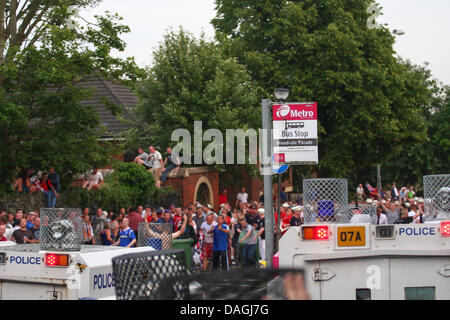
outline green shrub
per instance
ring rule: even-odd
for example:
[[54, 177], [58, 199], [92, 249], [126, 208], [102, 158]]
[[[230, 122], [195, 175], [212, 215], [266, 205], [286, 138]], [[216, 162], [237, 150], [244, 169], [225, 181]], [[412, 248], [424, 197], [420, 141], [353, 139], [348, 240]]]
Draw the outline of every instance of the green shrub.
[[101, 208], [108, 211], [118, 212], [120, 208], [126, 208], [130, 206], [144, 205], [148, 203], [150, 199], [158, 197], [160, 193], [159, 189], [155, 185], [155, 180], [152, 174], [146, 171], [144, 167], [134, 163], [118, 163], [113, 166], [114, 172], [106, 178], [102, 187], [98, 191], [75, 188], [72, 189], [68, 198], [68, 203], [75, 204], [80, 207]]

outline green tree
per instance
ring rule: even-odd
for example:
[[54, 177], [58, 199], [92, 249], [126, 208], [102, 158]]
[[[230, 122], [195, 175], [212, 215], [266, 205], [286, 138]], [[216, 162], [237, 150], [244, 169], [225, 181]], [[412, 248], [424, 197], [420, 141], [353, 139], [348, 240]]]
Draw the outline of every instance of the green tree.
[[388, 184], [394, 181], [399, 185], [414, 185], [422, 182], [423, 175], [446, 174], [450, 173], [450, 86], [444, 86], [440, 94], [436, 96], [430, 108], [424, 108], [423, 117], [427, 126], [427, 134], [423, 141], [418, 143], [403, 145], [399, 153], [391, 155], [382, 168], [383, 179]]
[[348, 177], [351, 184], [371, 177], [373, 164], [384, 162], [390, 155], [398, 153], [402, 145], [422, 141], [426, 135], [426, 125], [422, 116], [423, 107], [430, 105], [435, 85], [430, 77], [423, 79], [411, 66], [397, 58], [393, 49], [394, 37], [386, 27], [371, 29], [367, 28], [369, 0], [275, 0], [271, 1], [251, 0], [247, 1], [217, 0], [217, 16], [212, 22], [216, 30], [216, 37], [226, 49], [228, 55], [238, 57], [240, 63], [245, 65], [258, 86], [258, 97], [270, 97], [275, 87], [287, 87], [291, 90], [289, 101], [317, 101], [319, 108], [319, 165], [314, 167], [295, 167], [297, 176], [309, 175], [313, 169], [319, 177]]
[[79, 102], [93, 93], [76, 85], [80, 81], [92, 76], [97, 76], [109, 79], [124, 79], [129, 84], [133, 83], [140, 73], [132, 59], [119, 59], [109, 56], [112, 50], [124, 51], [125, 43], [120, 39], [120, 35], [129, 31], [128, 27], [121, 24], [119, 16], [108, 13], [103, 17], [98, 15], [95, 22], [81, 28], [74, 29], [68, 27], [68, 20], [71, 16], [69, 7], [83, 8], [97, 4], [99, 0], [0, 0], [0, 154], [2, 161], [0, 165], [0, 174], [3, 178], [0, 188], [0, 192], [8, 190], [17, 173], [17, 169], [30, 167], [46, 169], [52, 164], [67, 179], [93, 166], [105, 164], [111, 154], [107, 146], [99, 146], [98, 139], [102, 133], [97, 115], [91, 107], [83, 105]]
[[[202, 35], [198, 40], [181, 29], [177, 32], [169, 32], [154, 54], [154, 60], [150, 70], [148, 79], [144, 81], [139, 91], [140, 103], [136, 118], [142, 120], [129, 135], [128, 146], [135, 149], [139, 146], [153, 144], [161, 149], [176, 144], [170, 140], [173, 131], [180, 128], [186, 129], [192, 134], [192, 148], [194, 143], [194, 121], [202, 121], [203, 131], [212, 128], [220, 129], [224, 136], [224, 145], [226, 129], [242, 128], [245, 132], [248, 128], [257, 129], [260, 123], [260, 113], [253, 85], [245, 68], [237, 63], [236, 59], [225, 56], [221, 47], [215, 43], [206, 41]], [[229, 171], [233, 169], [233, 166], [221, 166]], [[204, 146], [210, 143], [205, 141]]]

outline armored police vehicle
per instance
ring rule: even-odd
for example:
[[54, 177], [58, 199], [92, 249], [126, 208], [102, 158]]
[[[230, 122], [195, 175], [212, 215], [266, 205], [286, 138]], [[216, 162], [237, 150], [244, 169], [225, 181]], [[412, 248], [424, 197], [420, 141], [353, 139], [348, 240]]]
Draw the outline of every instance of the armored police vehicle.
[[347, 183], [345, 179], [320, 179], [304, 180], [304, 225], [290, 228], [280, 240], [279, 262], [280, 268], [301, 268], [305, 270], [305, 285], [312, 299], [323, 300], [333, 299], [352, 300], [409, 300], [434, 299], [439, 300], [450, 299], [450, 175], [424, 177], [424, 187], [425, 209], [423, 223], [397, 224], [379, 224], [376, 206], [359, 206], [356, 213], [355, 208], [348, 208]]
[[77, 209], [46, 209], [41, 211], [41, 242], [37, 244], [17, 244], [10, 242], [6, 242], [0, 245], [0, 300], [67, 300], [90, 299], [115, 299], [115, 281], [112, 268], [112, 258], [125, 254], [154, 251], [153, 247], [127, 248], [108, 246], [89, 246], [81, 245], [83, 238], [81, 223], [81, 212]]

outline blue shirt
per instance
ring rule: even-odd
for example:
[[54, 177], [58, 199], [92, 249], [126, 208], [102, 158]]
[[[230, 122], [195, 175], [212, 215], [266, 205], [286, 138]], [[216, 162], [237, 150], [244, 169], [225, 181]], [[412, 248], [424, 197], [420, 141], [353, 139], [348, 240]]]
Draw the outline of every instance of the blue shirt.
[[[213, 251], [223, 251], [227, 250], [228, 236], [228, 234], [218, 229], [218, 224], [213, 230], [214, 237], [213, 242]], [[228, 226], [226, 224], [222, 224], [222, 229], [224, 229], [228, 230]]]
[[132, 241], [134, 239], [136, 239], [134, 231], [130, 228], [129, 228], [125, 230], [120, 230], [120, 241], [119, 246], [123, 247], [127, 247]]
[[26, 228], [29, 230], [31, 230], [31, 229], [34, 225], [34, 224], [28, 221], [27, 222]]

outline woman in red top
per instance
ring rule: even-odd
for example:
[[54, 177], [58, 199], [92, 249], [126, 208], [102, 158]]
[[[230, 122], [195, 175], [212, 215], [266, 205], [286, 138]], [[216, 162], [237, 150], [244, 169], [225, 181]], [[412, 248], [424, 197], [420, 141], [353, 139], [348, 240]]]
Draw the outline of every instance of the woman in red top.
[[44, 172], [40, 181], [40, 184], [42, 188], [44, 193], [47, 197], [48, 203], [48, 208], [54, 208], [58, 194], [48, 178], [48, 174]]

